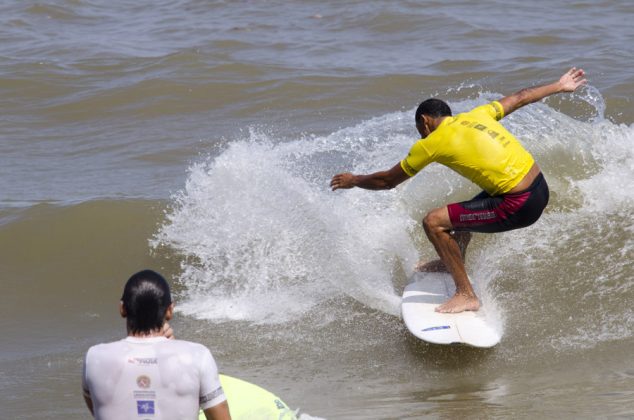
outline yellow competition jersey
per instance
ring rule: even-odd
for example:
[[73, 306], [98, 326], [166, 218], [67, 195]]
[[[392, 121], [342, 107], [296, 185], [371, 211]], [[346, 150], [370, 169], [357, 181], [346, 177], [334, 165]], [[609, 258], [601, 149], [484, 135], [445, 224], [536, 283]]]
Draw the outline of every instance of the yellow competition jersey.
[[459, 114], [454, 117], [446, 117], [438, 127], [426, 138], [418, 140], [412, 147], [407, 157], [401, 161], [401, 167], [409, 176], [413, 176], [431, 162], [437, 162], [450, 168], [475, 183], [491, 195], [503, 194], [513, 189], [524, 177], [534, 164], [534, 159], [523, 147], [518, 140], [498, 122], [504, 115], [503, 107], [499, 102], [495, 101], [488, 104], [480, 106], [466, 113]]

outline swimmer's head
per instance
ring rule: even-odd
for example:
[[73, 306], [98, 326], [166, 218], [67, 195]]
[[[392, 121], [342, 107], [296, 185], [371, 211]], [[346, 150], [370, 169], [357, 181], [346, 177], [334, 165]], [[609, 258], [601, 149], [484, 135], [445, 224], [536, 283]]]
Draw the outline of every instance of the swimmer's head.
[[422, 102], [418, 107], [415, 113], [415, 121], [417, 129], [422, 138], [425, 138], [435, 127], [431, 120], [435, 120], [452, 115], [452, 111], [447, 103], [441, 100], [435, 98], [431, 98]]
[[121, 301], [121, 315], [125, 317], [127, 321], [128, 333], [137, 334], [148, 334], [155, 331], [160, 331], [165, 321], [170, 319], [173, 307], [172, 306], [171, 296], [169, 286], [166, 280], [159, 274], [151, 270], [143, 270], [133, 275], [126, 283]]

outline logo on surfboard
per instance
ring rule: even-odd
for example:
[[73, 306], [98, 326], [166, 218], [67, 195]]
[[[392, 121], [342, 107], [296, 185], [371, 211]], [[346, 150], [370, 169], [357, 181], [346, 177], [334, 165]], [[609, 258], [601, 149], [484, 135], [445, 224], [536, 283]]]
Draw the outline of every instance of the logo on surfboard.
[[430, 327], [420, 330], [423, 332], [433, 331], [438, 330], [442, 330], [449, 329], [452, 327], [448, 325], [441, 325], [443, 326], [438, 326]]

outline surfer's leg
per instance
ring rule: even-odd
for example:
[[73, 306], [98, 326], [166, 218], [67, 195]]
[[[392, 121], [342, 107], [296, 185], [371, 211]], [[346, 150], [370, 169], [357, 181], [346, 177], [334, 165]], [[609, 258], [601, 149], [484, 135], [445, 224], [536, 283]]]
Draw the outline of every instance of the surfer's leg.
[[442, 312], [462, 312], [468, 310], [478, 310], [480, 305], [479, 301], [468, 278], [464, 264], [463, 256], [467, 245], [471, 235], [462, 235], [462, 231], [459, 237], [463, 245], [462, 249], [455, 235], [451, 235], [452, 227], [447, 207], [444, 207], [433, 210], [424, 217], [423, 225], [428, 238], [432, 243], [442, 262], [445, 266], [448, 272], [452, 275], [456, 288], [456, 293], [451, 299], [438, 307], [435, 311]]
[[[421, 261], [415, 266], [414, 270], [421, 272], [449, 272], [444, 264], [439, 258], [435, 260], [425, 262]], [[462, 259], [464, 265], [466, 259], [466, 250], [472, 236], [471, 232], [461, 231], [453, 231], [450, 233], [459, 246]]]
[[471, 232], [465, 231], [452, 231], [451, 234], [454, 239], [457, 243], [459, 247], [461, 254], [463, 262], [464, 264], [466, 257], [466, 251], [467, 247], [470, 242], [472, 236]]

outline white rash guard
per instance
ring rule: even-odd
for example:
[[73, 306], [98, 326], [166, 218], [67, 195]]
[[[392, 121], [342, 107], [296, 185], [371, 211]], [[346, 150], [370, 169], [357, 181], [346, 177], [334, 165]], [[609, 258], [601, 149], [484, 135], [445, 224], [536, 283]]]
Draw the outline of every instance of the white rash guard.
[[95, 419], [170, 419], [198, 419], [199, 408], [206, 409], [221, 403], [227, 399], [220, 383], [217, 366], [209, 350], [201, 344], [180, 340], [169, 340], [164, 337], [140, 338], [128, 337], [122, 340], [110, 343], [95, 345], [88, 350], [85, 360], [82, 385], [84, 394], [92, 400]]

